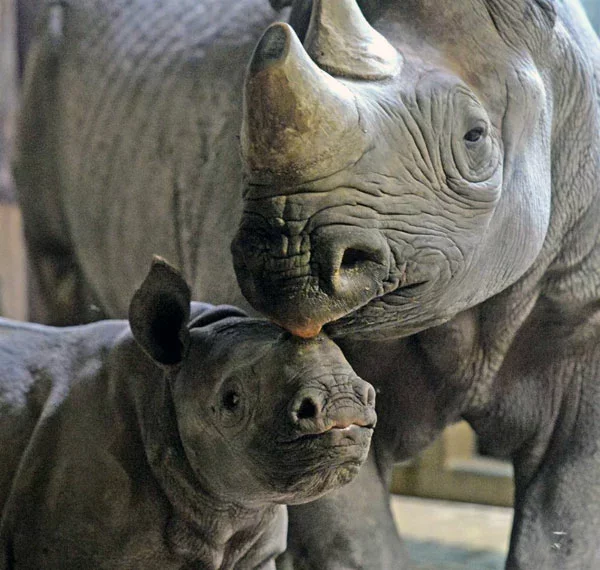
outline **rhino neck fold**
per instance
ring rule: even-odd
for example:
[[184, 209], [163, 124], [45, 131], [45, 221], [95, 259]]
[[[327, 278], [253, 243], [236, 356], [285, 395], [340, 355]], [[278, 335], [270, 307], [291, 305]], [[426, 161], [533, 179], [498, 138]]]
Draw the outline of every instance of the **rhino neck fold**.
[[[252, 536], [252, 542], [258, 541], [274, 519], [282, 515], [280, 511], [284, 506], [267, 504], [263, 506], [243, 505], [224, 499], [205, 487], [195, 474], [188, 461], [179, 435], [169, 379], [165, 378], [161, 386], [156, 388], [153, 393], [146, 393], [145, 404], [141, 404], [141, 398], [137, 400], [138, 421], [141, 429], [146, 456], [151, 470], [172, 508], [166, 528], [166, 537], [174, 552], [201, 562], [201, 567], [210, 570], [218, 570], [226, 559], [235, 560], [236, 556], [232, 549], [242, 555], [253, 546], [245, 546], [236, 535]], [[248, 529], [252, 529], [251, 533], [242, 533]]]

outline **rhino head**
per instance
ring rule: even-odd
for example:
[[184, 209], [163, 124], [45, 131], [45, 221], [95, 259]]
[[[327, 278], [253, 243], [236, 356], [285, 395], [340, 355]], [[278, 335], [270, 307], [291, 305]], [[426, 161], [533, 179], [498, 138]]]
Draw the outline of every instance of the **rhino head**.
[[253, 306], [290, 331], [304, 338], [316, 335], [327, 322], [329, 334], [372, 338], [374, 334], [402, 337], [441, 323], [512, 285], [531, 267], [542, 248], [549, 224], [551, 196], [550, 155], [552, 100], [543, 70], [546, 45], [551, 37], [555, 14], [550, 4], [541, 0], [417, 0], [362, 2], [365, 14], [354, 0], [313, 0], [308, 28], [302, 41], [291, 26], [277, 22], [267, 30], [257, 46], [247, 73], [241, 141], [245, 167], [244, 212], [232, 249], [241, 290]]
[[374, 388], [356, 375], [336, 345], [323, 335], [308, 340], [297, 338], [268, 321], [249, 318], [235, 307], [206, 305], [195, 317], [190, 317], [190, 289], [181, 274], [158, 257], [131, 302], [129, 318], [134, 339], [166, 377], [178, 437], [186, 463], [184, 471], [190, 468], [203, 490], [215, 497], [240, 504], [303, 503], [351, 481], [367, 457], [376, 417]]

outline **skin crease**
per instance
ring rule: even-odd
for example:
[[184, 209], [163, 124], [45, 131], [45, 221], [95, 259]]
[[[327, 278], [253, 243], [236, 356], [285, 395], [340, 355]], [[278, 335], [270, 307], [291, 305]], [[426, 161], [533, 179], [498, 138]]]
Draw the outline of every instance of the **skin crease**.
[[[600, 297], [597, 182], [599, 162], [598, 105], [593, 76], [599, 60], [598, 40], [580, 29], [575, 15], [550, 2], [514, 2], [434, 3], [419, 1], [364, 6], [366, 15], [402, 55], [403, 69], [395, 79], [381, 83], [337, 78], [356, 95], [364, 132], [376, 134], [377, 142], [366, 143], [360, 160], [334, 174], [324, 161], [321, 176], [297, 174], [254, 183], [253, 154], [248, 154], [244, 217], [233, 250], [241, 288], [252, 304], [297, 334], [309, 336], [323, 325], [334, 336], [355, 368], [376, 386], [380, 394], [380, 430], [374, 444], [381, 471], [386, 474], [392, 461], [409, 457], [425, 447], [447, 425], [465, 417], [476, 430], [484, 447], [514, 459], [516, 488], [515, 519], [507, 568], [595, 568], [600, 562], [598, 535], [600, 485], [596, 459], [600, 403], [596, 381], [599, 362], [597, 306]], [[352, 554], [337, 552], [348, 568], [374, 568], [357, 546]], [[280, 252], [294, 242], [300, 255], [269, 263]], [[465, 133], [481, 123], [484, 141], [474, 146]], [[310, 550], [299, 540], [290, 540], [299, 557]], [[265, 76], [249, 74], [248, 86], [266, 81]], [[292, 40], [281, 65], [296, 57]], [[314, 566], [330, 546], [330, 542], [311, 558]], [[339, 262], [351, 250], [358, 263]], [[402, 285], [422, 284], [402, 292]]]
[[[368, 0], [359, 3], [367, 18], [403, 56], [399, 80], [341, 81], [359, 95], [369, 147], [358, 163], [321, 177], [305, 192], [279, 196], [297, 182], [276, 187], [261, 208], [248, 199], [246, 266], [261, 265], [252, 252], [263, 251], [265, 232], [272, 239], [266, 247], [279, 255], [274, 268], [303, 276], [309, 258], [322, 274], [306, 280], [305, 300], [295, 309], [294, 290], [264, 276], [256, 281], [273, 301], [285, 292], [293, 300], [276, 308], [299, 316], [309, 309], [315, 313], [299, 324], [265, 311], [297, 332], [312, 336], [326, 320], [343, 317], [327, 326], [357, 371], [379, 389], [379, 422], [369, 460], [354, 482], [317, 503], [290, 508], [290, 549], [280, 568], [398, 570], [407, 567], [388, 506], [387, 483], [394, 457], [414, 456], [449, 423], [466, 416], [486, 447], [514, 457], [517, 476], [516, 517], [508, 568], [595, 568], [598, 491], [595, 442], [597, 432], [596, 355], [598, 281], [597, 234], [598, 125], [595, 78], [599, 47], [575, 2], [508, 0], [483, 1]], [[47, 18], [32, 48], [25, 76], [16, 173], [34, 274], [46, 285], [45, 319], [71, 323], [90, 311], [72, 285], [86, 283], [107, 315], [124, 317], [133, 290], [146, 273], [145, 259], [156, 252], [176, 261], [194, 285], [194, 297], [242, 305], [227, 247], [240, 217], [239, 187], [242, 167], [237, 150], [244, 70], [262, 31], [277, 16], [263, 1], [168, 2], [158, 11], [150, 0], [130, 2], [109, 10], [104, 3], [82, 1], [53, 8], [67, 14], [57, 36], [56, 19]], [[482, 113], [501, 154], [490, 201], [445, 183], [450, 140], [462, 146], [470, 112]], [[309, 1], [297, 1], [289, 15], [301, 38], [307, 30]], [[364, 247], [342, 272], [328, 270], [342, 259], [339, 243]], [[302, 228], [320, 223], [322, 254], [312, 250]], [[398, 285], [427, 278], [428, 284], [388, 295]], [[448, 92], [457, 87], [466, 97], [456, 107]], [[268, 228], [254, 217], [258, 211], [272, 222]], [[431, 128], [430, 111], [444, 124]], [[334, 287], [353, 293], [335, 298]], [[278, 241], [283, 220], [289, 235]], [[565, 532], [557, 550], [555, 531]], [[419, 262], [402, 267], [410, 254]], [[328, 214], [340, 223], [329, 227]], [[259, 189], [248, 185], [245, 197]], [[163, 57], [152, 57], [158, 45]]]
[[[165, 261], [157, 261], [132, 301], [129, 321], [106, 321], [88, 326], [62, 329], [0, 321], [1, 398], [0, 437], [4, 454], [0, 474], [0, 567], [4, 570], [30, 569], [127, 568], [234, 570], [275, 570], [275, 557], [286, 549], [287, 504], [303, 504], [352, 480], [367, 456], [375, 420], [373, 387], [355, 376], [335, 344], [324, 336], [308, 341], [296, 339], [267, 321], [248, 318], [235, 307], [189, 303], [189, 286]], [[306, 401], [315, 408], [300, 415]]]

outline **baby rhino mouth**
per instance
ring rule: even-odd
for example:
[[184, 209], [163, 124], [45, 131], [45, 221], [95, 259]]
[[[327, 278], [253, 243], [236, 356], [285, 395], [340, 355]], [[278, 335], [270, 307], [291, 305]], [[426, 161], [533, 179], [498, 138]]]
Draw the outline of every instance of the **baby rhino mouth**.
[[337, 376], [331, 384], [323, 377], [298, 391], [289, 403], [287, 410], [287, 430], [277, 439], [279, 455], [277, 477], [285, 477], [286, 500], [288, 504], [299, 504], [316, 498], [353, 480], [368, 457], [372, 436], [377, 420], [375, 409], [375, 390], [371, 385], [353, 374]]
[[296, 482], [291, 485], [294, 497], [287, 502], [291, 504], [298, 504], [315, 499], [354, 480], [368, 457], [375, 421], [359, 421], [365, 424], [353, 423], [347, 424], [333, 422], [322, 430], [308, 433], [300, 433], [285, 441], [281, 446], [286, 460], [284, 468], [288, 475], [294, 474], [287, 480], [288, 484], [292, 479]]
[[332, 426], [321, 432], [298, 435], [295, 439], [288, 441], [286, 445], [288, 449], [306, 458], [308, 463], [312, 463], [314, 472], [318, 471], [322, 473], [327, 472], [332, 475], [341, 469], [348, 471], [343, 474], [339, 473], [334, 477], [350, 480], [357, 474], [359, 469], [367, 458], [373, 433], [374, 424], [360, 425], [353, 423], [345, 427], [337, 426]]
[[331, 447], [340, 447], [356, 445], [368, 445], [377, 420], [375, 409], [375, 393], [373, 387], [365, 382], [342, 394], [333, 397], [329, 394], [322, 391], [314, 390], [301, 391], [296, 397], [290, 406], [289, 413], [291, 424], [294, 428], [286, 443], [291, 444], [310, 444]]
[[370, 439], [375, 425], [375, 421], [367, 423], [357, 419], [356, 423], [335, 423], [320, 430], [307, 433], [300, 433], [295, 435], [284, 443], [290, 444], [299, 443], [304, 443], [314, 441], [327, 446], [340, 446], [358, 444], [365, 444], [365, 438]]

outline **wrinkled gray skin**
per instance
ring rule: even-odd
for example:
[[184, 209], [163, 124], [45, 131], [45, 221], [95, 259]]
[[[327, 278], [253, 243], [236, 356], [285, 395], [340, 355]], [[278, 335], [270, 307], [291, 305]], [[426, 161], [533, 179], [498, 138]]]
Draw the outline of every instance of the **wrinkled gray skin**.
[[129, 319], [61, 329], [0, 320], [0, 566], [1, 570], [133, 569], [275, 570], [275, 557], [285, 550], [287, 525], [286, 503], [303, 503], [352, 480], [367, 456], [375, 417], [373, 387], [356, 376], [334, 343], [324, 336], [304, 342], [270, 323], [245, 317], [238, 309], [189, 302], [189, 289], [179, 274], [162, 261], [156, 262], [132, 302]]
[[[600, 45], [577, 3], [527, 0], [495, 0], [372, 2], [363, 7], [373, 27], [359, 25], [353, 0], [318, 4], [303, 44], [286, 24], [271, 27], [258, 45], [247, 79], [242, 144], [246, 173], [244, 217], [233, 250], [240, 285], [249, 302], [288, 329], [308, 338], [324, 326], [382, 393], [380, 412], [383, 433], [376, 451], [384, 473], [392, 460], [412, 455], [428, 444], [445, 425], [466, 417], [490, 451], [513, 457], [516, 483], [515, 518], [507, 569], [591, 569], [600, 567], [600, 393], [598, 381], [600, 362], [600, 121], [598, 101]], [[347, 558], [344, 567], [370, 567]], [[299, 105], [313, 96], [321, 106]], [[343, 37], [331, 32], [343, 28]]]
[[145, 275], [147, 258], [157, 253], [177, 264], [193, 287], [194, 298], [247, 306], [236, 283], [229, 246], [241, 214], [239, 138], [243, 76], [253, 49], [264, 28], [279, 16], [266, 0], [172, 0], [163, 3], [156, 0], [77, 0], [49, 4], [41, 11], [37, 37], [30, 46], [24, 78], [23, 107], [18, 128], [15, 177], [23, 210], [34, 287], [40, 299], [34, 307], [33, 320], [54, 324], [77, 323], [99, 318], [89, 305], [98, 305], [108, 316], [124, 317], [136, 283]]
[[[514, 457], [517, 490], [515, 520], [507, 568], [590, 569], [598, 567], [600, 480], [596, 450], [600, 429], [600, 401], [594, 381], [599, 361], [597, 314], [599, 292], [598, 225], [598, 42], [575, 1], [493, 0], [370, 0], [359, 3], [368, 19], [400, 56], [396, 62], [367, 58], [370, 41], [362, 42], [351, 65], [336, 66], [336, 54], [347, 55], [343, 42], [356, 18], [337, 28], [338, 51], [307, 49], [332, 74], [314, 106], [304, 72], [320, 77], [286, 29], [270, 32], [255, 58], [247, 87], [247, 121], [241, 136], [246, 164], [246, 213], [234, 251], [241, 283], [251, 303], [294, 332], [309, 337], [325, 324], [357, 371], [380, 390], [374, 450], [355, 482], [314, 503], [290, 509], [289, 550], [281, 568], [332, 570], [384, 570], [406, 568], [389, 509], [387, 487], [393, 461], [420, 452], [447, 425], [466, 417], [489, 450]], [[140, 0], [111, 10], [85, 2], [47, 11], [26, 69], [17, 176], [34, 270], [45, 296], [46, 318], [59, 322], [85, 317], [83, 281], [109, 315], [122, 316], [147, 256], [155, 251], [179, 261], [198, 298], [240, 303], [226, 247], [240, 212], [238, 143], [243, 69], [261, 29], [276, 15], [262, 2], [171, 2], [154, 11], [151, 4]], [[264, 71], [292, 72], [292, 83], [305, 90], [301, 94], [284, 83], [268, 101], [272, 119], [260, 126]], [[296, 2], [291, 18], [302, 41], [308, 28], [310, 0]], [[287, 101], [312, 103], [278, 124]], [[376, 78], [360, 78], [375, 60]], [[274, 142], [273, 153], [264, 152], [264, 140]], [[329, 114], [310, 113], [320, 106]]]

